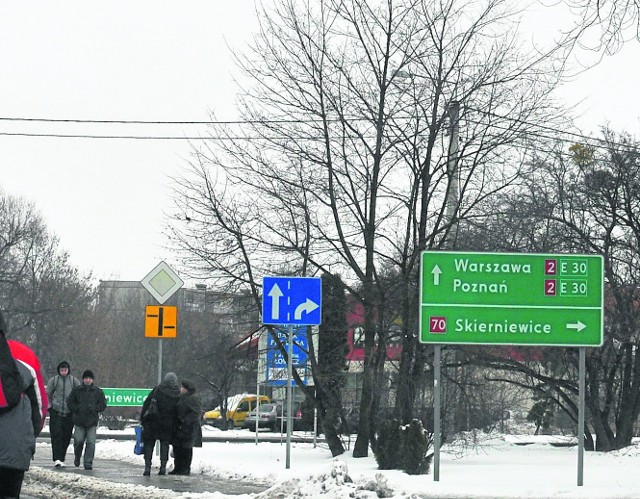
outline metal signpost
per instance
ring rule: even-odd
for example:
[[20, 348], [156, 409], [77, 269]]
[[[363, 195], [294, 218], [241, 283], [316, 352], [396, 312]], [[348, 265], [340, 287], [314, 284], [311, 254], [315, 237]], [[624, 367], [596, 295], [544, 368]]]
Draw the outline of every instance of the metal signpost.
[[287, 374], [287, 427], [286, 450], [286, 469], [290, 469], [290, 455], [292, 424], [292, 381], [293, 359], [293, 326], [317, 325], [321, 324], [321, 279], [306, 277], [268, 277], [264, 276], [263, 284], [262, 323], [268, 325], [288, 325]]
[[[477, 253], [427, 251], [422, 253], [420, 299], [420, 342], [433, 344], [526, 345], [580, 347], [579, 378], [580, 388], [578, 438], [579, 442], [578, 471], [578, 486], [583, 485], [584, 411], [584, 347], [597, 347], [603, 345], [603, 258], [597, 255]], [[434, 480], [439, 480], [440, 385], [440, 357], [434, 359]]]
[[[146, 311], [145, 328], [145, 336], [159, 338], [158, 357], [158, 385], [162, 380], [162, 337], [176, 337], [177, 307], [147, 307]], [[141, 282], [142, 286], [162, 305], [167, 300], [179, 289], [184, 285], [184, 281], [164, 262], [160, 262], [154, 269], [145, 276]], [[167, 321], [172, 321], [172, 324], [168, 324]]]

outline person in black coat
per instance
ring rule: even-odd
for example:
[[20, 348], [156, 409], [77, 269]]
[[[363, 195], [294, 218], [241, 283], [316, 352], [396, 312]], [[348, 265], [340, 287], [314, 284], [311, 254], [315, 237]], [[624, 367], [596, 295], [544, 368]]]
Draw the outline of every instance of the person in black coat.
[[[160, 466], [159, 475], [165, 475], [169, 452], [169, 447], [174, 431], [177, 418], [177, 404], [180, 394], [180, 390], [175, 373], [170, 372], [165, 375], [164, 381], [152, 390], [143, 403], [141, 421], [143, 429], [142, 438], [144, 445], [144, 455], [145, 463], [144, 476], [150, 476], [153, 451], [156, 439], [160, 441]], [[155, 412], [148, 410], [154, 405], [153, 400], [155, 400]]]
[[84, 448], [84, 469], [92, 471], [99, 414], [105, 410], [107, 406], [106, 398], [103, 391], [94, 384], [94, 375], [92, 371], [86, 369], [82, 376], [82, 384], [73, 389], [67, 401], [68, 408], [72, 412], [75, 426], [74, 435], [74, 466], [79, 467]]
[[195, 393], [195, 386], [190, 380], [182, 380], [180, 390], [181, 394], [177, 404], [177, 422], [173, 440], [172, 439], [174, 454], [174, 469], [168, 474], [175, 475], [189, 475], [192, 461], [194, 446], [202, 447], [202, 436], [200, 423], [201, 419], [201, 402], [199, 398]]

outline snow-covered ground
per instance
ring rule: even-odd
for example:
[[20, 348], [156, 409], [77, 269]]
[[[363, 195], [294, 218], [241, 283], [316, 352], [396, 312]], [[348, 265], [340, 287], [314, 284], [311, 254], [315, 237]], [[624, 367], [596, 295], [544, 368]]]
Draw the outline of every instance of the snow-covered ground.
[[[290, 469], [286, 469], [286, 447], [285, 442], [233, 443], [234, 436], [249, 435], [246, 430], [227, 431], [228, 442], [205, 442], [203, 447], [194, 449], [192, 472], [213, 475], [231, 480], [254, 480], [272, 485], [266, 492], [254, 495], [232, 496], [246, 498], [348, 498], [403, 497], [476, 498], [640, 498], [640, 443], [616, 452], [606, 453], [584, 452], [584, 486], [577, 486], [578, 446], [565, 447], [556, 445], [575, 442], [572, 438], [491, 433], [470, 434], [451, 445], [444, 446], [441, 453], [440, 480], [435, 482], [432, 474], [411, 476], [399, 471], [378, 471], [374, 457], [354, 459], [350, 451], [333, 459], [325, 444], [292, 444]], [[175, 497], [221, 498], [227, 496], [214, 492], [203, 494], [178, 494], [151, 487], [110, 484], [81, 476], [83, 490], [93, 492], [84, 497], [122, 497], [156, 498]], [[97, 445], [96, 456], [143, 465], [143, 457], [132, 454], [132, 441], [100, 440]], [[56, 471], [33, 467], [30, 472], [45, 480], [56, 478]], [[49, 444], [39, 443], [38, 452], [50, 452]], [[220, 431], [207, 428], [205, 432]]]

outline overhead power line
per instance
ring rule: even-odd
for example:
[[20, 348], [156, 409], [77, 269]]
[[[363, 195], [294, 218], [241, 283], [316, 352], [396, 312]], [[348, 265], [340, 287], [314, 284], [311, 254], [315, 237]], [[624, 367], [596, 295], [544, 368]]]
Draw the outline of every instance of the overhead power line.
[[228, 125], [251, 124], [262, 124], [271, 123], [275, 124], [282, 123], [301, 123], [322, 122], [322, 119], [306, 119], [302, 120], [296, 119], [280, 119], [258, 120], [231, 120], [187, 121], [138, 120], [113, 120], [79, 119], [35, 118], [13, 117], [0, 117], [0, 121], [13, 122], [30, 122], [53, 123], [103, 124], [131, 124], [154, 125]]
[[[43, 133], [9, 132], [0, 132], [0, 136], [44, 137], [47, 138], [70, 138], [93, 139], [114, 139], [118, 140], [122, 139], [145, 140], [232, 140], [266, 140], [267, 137], [230, 136], [149, 136], [127, 135], [103, 135], [81, 134], [63, 134]], [[279, 137], [272, 138], [273, 141]]]
[[[245, 125], [310, 124], [323, 122], [321, 118], [297, 119], [233, 120], [214, 120], [206, 121], [184, 120], [113, 120], [53, 118], [0, 117], [0, 122], [47, 123], [99, 124], [146, 125], [218, 125], [222, 126]], [[206, 135], [144, 135], [122, 134], [66, 133], [28, 132], [0, 132], [0, 136], [56, 138], [98, 139], [117, 140], [161, 140], [220, 141], [243, 140], [251, 141], [268, 140], [287, 140], [292, 138], [288, 135], [276, 136], [218, 135], [214, 136]], [[547, 125], [536, 123], [475, 108], [467, 107], [472, 111], [486, 116], [511, 122], [515, 124], [527, 126], [527, 133], [531, 136], [546, 140], [556, 141], [573, 144], [577, 142], [581, 142], [595, 148], [601, 148], [613, 146], [636, 152], [640, 149], [631, 144], [624, 144], [578, 133], [560, 129]], [[335, 118], [327, 120], [331, 122], [352, 121], [371, 121], [366, 118]], [[495, 123], [489, 125], [499, 129], [509, 130], [507, 126]], [[487, 125], [487, 123], [467, 118], [468, 122], [480, 125]], [[306, 137], [298, 140], [321, 140], [321, 138]]]
[[[591, 147], [598, 148], [607, 148], [611, 146], [633, 152], [640, 152], [640, 148], [631, 144], [627, 144], [615, 141], [608, 140], [597, 137], [584, 135], [579, 133], [562, 130], [546, 125], [535, 123], [520, 119], [489, 112], [474, 108], [468, 108], [471, 110], [484, 115], [500, 119], [529, 127], [526, 131], [530, 135], [538, 138], [572, 144], [578, 142], [582, 142]], [[492, 123], [491, 126], [500, 129], [509, 130], [508, 126]], [[469, 122], [479, 125], [487, 125], [486, 123], [479, 121], [468, 119]], [[556, 135], [549, 135], [545, 132], [552, 133]], [[572, 138], [563, 138], [568, 136]]]

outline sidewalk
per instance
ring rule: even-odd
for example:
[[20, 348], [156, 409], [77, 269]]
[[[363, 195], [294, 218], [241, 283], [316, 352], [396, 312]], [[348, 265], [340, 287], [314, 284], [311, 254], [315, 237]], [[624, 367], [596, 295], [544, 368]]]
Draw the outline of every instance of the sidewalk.
[[[119, 484], [127, 484], [158, 488], [173, 491], [177, 493], [191, 493], [218, 492], [229, 495], [236, 495], [262, 492], [269, 487], [265, 484], [247, 481], [231, 480], [225, 480], [206, 475], [174, 476], [170, 475], [158, 476], [158, 467], [152, 468], [152, 474], [149, 478], [142, 475], [144, 467], [117, 460], [94, 458], [93, 470], [84, 470], [83, 466], [76, 468], [73, 464], [73, 452], [67, 452], [66, 468], [54, 468], [50, 453], [39, 449], [36, 453], [31, 469], [26, 475], [26, 484], [30, 484], [24, 492], [25, 497], [73, 497], [73, 493], [80, 497], [94, 497], [90, 495], [81, 495], [83, 492], [82, 479], [96, 479]], [[43, 481], [49, 485], [49, 495], [37, 495], [33, 490], [43, 489]], [[60, 495], [52, 495], [51, 490], [59, 491]], [[108, 494], [102, 497], [119, 497], [121, 496]]]

